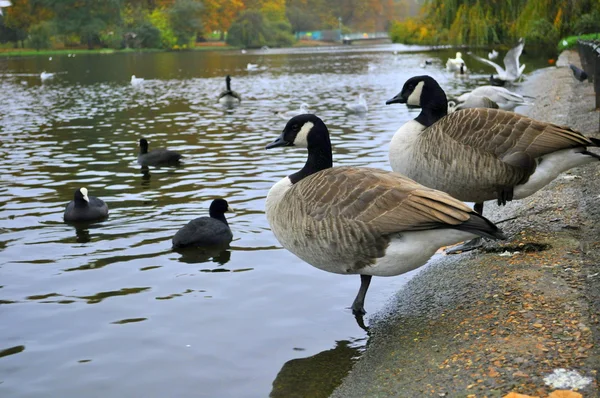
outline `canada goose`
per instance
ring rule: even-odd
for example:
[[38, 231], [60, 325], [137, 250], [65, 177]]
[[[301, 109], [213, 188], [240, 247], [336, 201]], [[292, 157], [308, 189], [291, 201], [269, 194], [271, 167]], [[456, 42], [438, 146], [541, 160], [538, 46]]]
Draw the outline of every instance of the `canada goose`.
[[569, 64], [570, 69], [573, 71], [573, 74], [576, 79], [581, 82], [585, 81], [588, 77], [587, 73], [583, 70], [576, 66], [572, 64]]
[[417, 76], [408, 80], [399, 94], [385, 104], [404, 103], [410, 107], [423, 109], [417, 118], [404, 124], [393, 136], [390, 146], [390, 160], [393, 171], [402, 173], [426, 186], [444, 191], [460, 200], [476, 203], [477, 208], [481, 213], [484, 201], [497, 200], [499, 205], [515, 199], [522, 199], [536, 192], [557, 177], [562, 172], [600, 159], [599, 155], [587, 151], [587, 146], [600, 147], [600, 140], [587, 137], [569, 128], [534, 120], [522, 115], [497, 109], [474, 108], [460, 110], [447, 115], [447, 101], [445, 93], [436, 81], [430, 76]]
[[143, 166], [159, 166], [178, 165], [182, 156], [182, 155], [177, 152], [165, 149], [155, 149], [149, 152], [148, 151], [148, 142], [145, 138], [141, 138], [139, 142], [140, 151], [138, 157], [138, 163]]
[[347, 103], [346, 106], [346, 111], [349, 113], [359, 114], [363, 114], [368, 112], [368, 106], [367, 102], [362, 93], [360, 93], [357, 102], [351, 103]]
[[226, 200], [220, 198], [212, 201], [209, 210], [209, 217], [203, 217], [197, 218], [191, 221], [179, 230], [172, 239], [172, 245], [173, 249], [192, 247], [205, 247], [226, 246], [232, 241], [233, 235], [224, 214], [233, 211]]
[[451, 113], [461, 109], [474, 108], [484, 108], [499, 109], [499, 105], [487, 97], [471, 96], [466, 101], [457, 103], [451, 100], [448, 101], [448, 113]]
[[453, 58], [449, 58], [447, 61], [446, 66], [447, 71], [452, 72], [459, 72], [461, 69], [461, 65], [462, 67], [463, 73], [466, 72], [467, 68], [462, 56], [461, 52], [456, 52], [456, 58], [452, 59]]
[[235, 106], [241, 102], [241, 96], [236, 92], [231, 90], [230, 84], [231, 80], [230, 75], [226, 75], [226, 90], [221, 92], [218, 98], [218, 102], [225, 106]]
[[103, 219], [107, 217], [109, 212], [108, 207], [105, 202], [98, 198], [93, 196], [88, 196], [88, 191], [84, 186], [83, 188], [77, 189], [74, 194], [74, 199], [67, 204], [63, 217], [65, 222], [90, 221], [95, 221]]
[[394, 276], [410, 271], [424, 264], [440, 247], [459, 242], [469, 237], [482, 236], [493, 238], [504, 238], [502, 232], [491, 222], [472, 211], [469, 207], [445, 193], [425, 187], [397, 173], [371, 168], [333, 167], [332, 150], [328, 129], [321, 119], [312, 114], [303, 114], [289, 120], [279, 138], [267, 145], [266, 149], [290, 146], [308, 148], [308, 158], [303, 168], [278, 182], [270, 190], [266, 199], [266, 216], [272, 231], [282, 246], [306, 262], [322, 270], [335, 273], [361, 275], [361, 286], [351, 308], [355, 315], [364, 315], [364, 300], [372, 276]]
[[[517, 106], [534, 105], [527, 101], [524, 97], [505, 88], [488, 85], [477, 88], [470, 92], [463, 94], [456, 99], [460, 102], [466, 102], [475, 97], [486, 97], [497, 104], [500, 109], [511, 111]], [[466, 106], [470, 108], [475, 106]]]
[[499, 54], [497, 50], [492, 49], [492, 51], [488, 53], [488, 58], [489, 60], [493, 60], [497, 58]]
[[131, 85], [136, 86], [140, 85], [144, 82], [144, 78], [138, 78], [134, 75], [132, 75], [130, 81]]
[[519, 59], [524, 47], [524, 39], [521, 38], [516, 46], [510, 49], [506, 54], [503, 61], [505, 67], [503, 68], [497, 64], [487, 59], [478, 56], [474, 54], [471, 54], [474, 58], [495, 68], [497, 72], [499, 80], [511, 82], [515, 81], [521, 76], [523, 71], [525, 68], [525, 64], [519, 66]]

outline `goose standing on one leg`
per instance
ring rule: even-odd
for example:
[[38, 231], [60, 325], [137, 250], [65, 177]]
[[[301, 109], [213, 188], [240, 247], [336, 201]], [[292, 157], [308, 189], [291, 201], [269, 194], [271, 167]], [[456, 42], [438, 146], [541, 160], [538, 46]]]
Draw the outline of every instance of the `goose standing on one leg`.
[[231, 80], [230, 75], [226, 75], [226, 90], [221, 92], [218, 98], [218, 102], [224, 106], [229, 107], [234, 107], [238, 105], [241, 101], [241, 96], [236, 92], [231, 90], [230, 84]]
[[443, 191], [460, 200], [477, 203], [477, 209], [482, 212], [484, 200], [497, 200], [499, 205], [515, 199], [522, 199], [534, 193], [549, 183], [561, 173], [571, 168], [600, 160], [600, 155], [587, 151], [587, 147], [600, 147], [600, 140], [588, 137], [569, 128], [539, 121], [514, 113], [496, 109], [477, 108], [460, 110], [447, 115], [447, 99], [445, 93], [436, 81], [429, 76], [417, 76], [408, 80], [399, 94], [385, 104], [404, 103], [409, 107], [423, 109], [417, 118], [404, 124], [394, 135], [390, 144], [390, 162], [393, 170], [403, 174], [426, 186]]
[[397, 173], [372, 168], [332, 167], [332, 150], [328, 129], [321, 119], [311, 113], [290, 118], [279, 138], [265, 148], [292, 146], [308, 148], [308, 158], [303, 168], [278, 182], [270, 190], [266, 199], [266, 215], [272, 231], [281, 245], [309, 264], [325, 271], [342, 274], [360, 274], [361, 286], [351, 308], [355, 315], [364, 315], [364, 300], [372, 276], [393, 276], [407, 272], [423, 265], [441, 247], [479, 236], [503, 238], [502, 232], [492, 223], [446, 193], [427, 188]]

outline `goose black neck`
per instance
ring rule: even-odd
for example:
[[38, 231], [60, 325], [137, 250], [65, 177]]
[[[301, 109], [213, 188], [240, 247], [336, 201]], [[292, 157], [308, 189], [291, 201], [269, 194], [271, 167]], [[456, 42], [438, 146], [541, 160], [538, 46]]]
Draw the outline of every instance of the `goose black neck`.
[[226, 89], [228, 92], [231, 91], [230, 84], [230, 80], [228, 77], [226, 80]]
[[448, 102], [447, 97], [444, 91], [435, 80], [431, 79], [426, 82], [426, 89], [423, 89], [420, 100], [420, 105], [422, 110], [418, 117], [415, 119], [424, 126], [428, 127], [447, 115], [448, 107]]
[[419, 123], [427, 127], [431, 126], [433, 124], [442, 118], [447, 115], [447, 101], [444, 109], [436, 108], [423, 108], [421, 112], [416, 119]]
[[303, 168], [299, 171], [289, 176], [290, 180], [294, 184], [306, 177], [325, 169], [333, 167], [332, 153], [332, 149], [328, 132], [325, 136], [321, 136], [320, 142], [310, 145], [308, 149], [308, 158]]
[[140, 145], [140, 154], [144, 154], [148, 153], [148, 143], [146, 142], [141, 142]]
[[217, 211], [209, 210], [209, 214], [211, 218], [213, 218], [222, 222], [226, 225], [228, 225], [228, 224], [227, 220], [223, 212]]

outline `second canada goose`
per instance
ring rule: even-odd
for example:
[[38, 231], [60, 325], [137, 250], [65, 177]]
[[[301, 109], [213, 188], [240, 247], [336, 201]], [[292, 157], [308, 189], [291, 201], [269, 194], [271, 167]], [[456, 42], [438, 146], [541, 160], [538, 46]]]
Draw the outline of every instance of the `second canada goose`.
[[272, 231], [282, 246], [313, 266], [325, 271], [341, 274], [357, 274], [361, 276], [361, 286], [351, 308], [355, 315], [364, 315], [364, 300], [372, 276], [395, 276], [422, 266], [440, 247], [449, 245], [477, 236], [504, 238], [502, 232], [492, 223], [446, 193], [425, 187], [400, 174], [373, 168], [333, 167], [332, 150], [328, 129], [321, 119], [310, 113], [291, 118], [278, 138], [265, 148], [286, 147], [308, 148], [308, 158], [303, 168], [278, 182], [270, 190], [266, 199], [266, 216]]
[[153, 166], [157, 167], [164, 166], [175, 166], [179, 164], [182, 155], [177, 152], [161, 148], [148, 151], [148, 141], [143, 137], [139, 142], [140, 151], [138, 157], [138, 163], [143, 166]]
[[480, 210], [486, 200], [497, 200], [500, 205], [508, 201], [527, 197], [542, 188], [563, 172], [571, 168], [600, 160], [600, 155], [587, 151], [587, 147], [600, 147], [600, 139], [587, 137], [567, 127], [539, 121], [518, 114], [497, 109], [479, 108], [463, 109], [447, 115], [447, 98], [439, 84], [429, 76], [417, 76], [408, 80], [399, 94], [385, 104], [404, 103], [410, 107], [423, 109], [419, 115], [399, 128], [393, 137], [390, 146], [390, 162], [393, 170], [403, 174], [426, 186], [446, 192], [460, 200], [477, 203]]
[[231, 79], [230, 75], [226, 75], [226, 89], [222, 91], [219, 95], [218, 100], [219, 103], [225, 106], [233, 106], [238, 105], [241, 101], [241, 96], [236, 92], [231, 90], [231, 86], [230, 85]]
[[463, 94], [456, 99], [460, 102], [466, 102], [470, 100], [474, 97], [487, 97], [498, 105], [500, 109], [511, 111], [518, 106], [523, 106], [534, 105], [527, 101], [524, 97], [505, 88], [489, 85], [482, 86], [475, 89], [470, 92]]

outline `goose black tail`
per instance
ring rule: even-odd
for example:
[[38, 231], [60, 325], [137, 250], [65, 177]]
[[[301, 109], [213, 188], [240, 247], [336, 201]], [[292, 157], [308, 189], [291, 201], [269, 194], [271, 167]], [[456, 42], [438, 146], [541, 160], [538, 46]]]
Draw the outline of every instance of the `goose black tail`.
[[484, 237], [492, 239], [507, 239], [503, 232], [493, 223], [486, 218], [472, 211], [470, 219], [460, 224], [452, 227], [462, 231], [468, 232]]
[[600, 139], [591, 137], [588, 137], [592, 142], [595, 146], [600, 146]]

